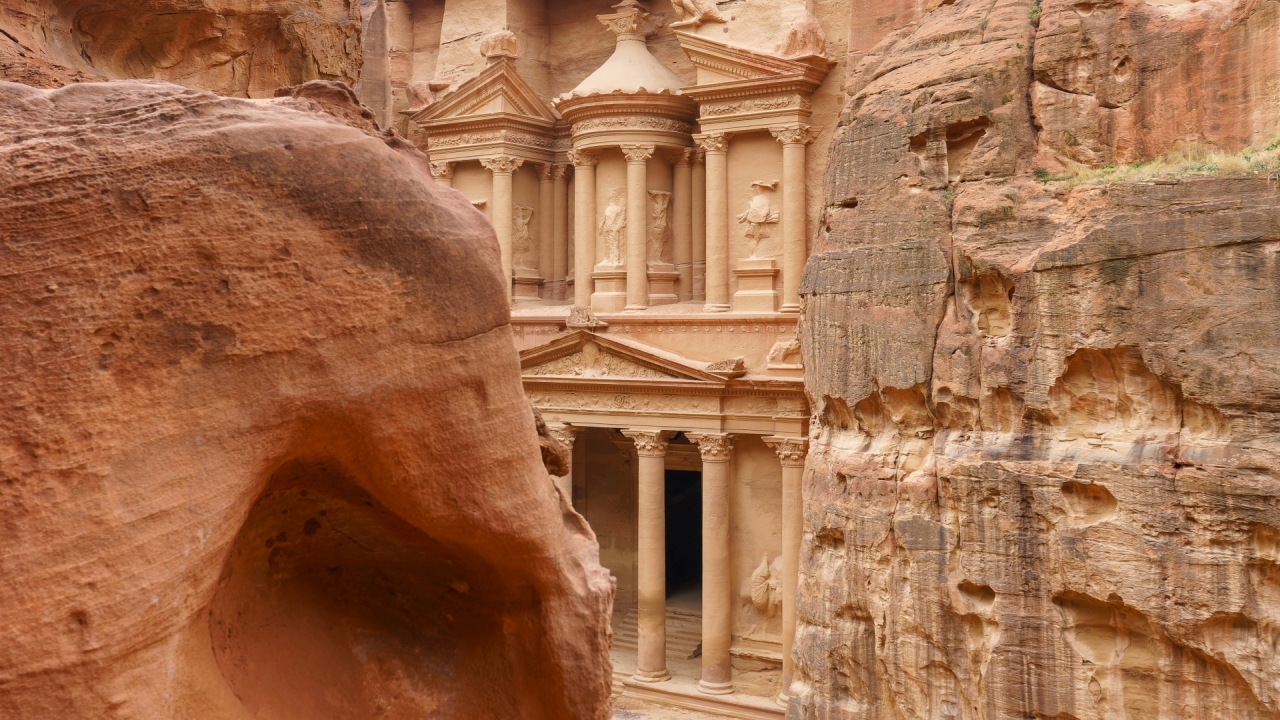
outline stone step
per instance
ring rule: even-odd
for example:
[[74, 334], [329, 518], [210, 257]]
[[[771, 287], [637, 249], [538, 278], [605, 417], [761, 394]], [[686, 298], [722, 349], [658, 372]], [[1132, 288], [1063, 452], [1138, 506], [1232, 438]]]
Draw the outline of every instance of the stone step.
[[[669, 655], [686, 658], [693, 653], [701, 641], [701, 616], [695, 613], [668, 608], [666, 616], [667, 632], [667, 650]], [[613, 647], [617, 649], [636, 650], [638, 641], [638, 611], [632, 607], [614, 629]]]

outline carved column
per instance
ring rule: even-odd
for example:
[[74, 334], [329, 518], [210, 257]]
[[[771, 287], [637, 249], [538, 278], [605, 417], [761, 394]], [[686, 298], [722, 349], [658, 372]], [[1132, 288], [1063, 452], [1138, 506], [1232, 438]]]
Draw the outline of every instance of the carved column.
[[561, 423], [547, 423], [548, 432], [554, 439], [568, 447], [569, 451], [570, 462], [565, 475], [554, 478], [555, 484], [564, 494], [570, 505], [572, 506], [573, 490], [573, 473], [572, 462], [574, 446], [576, 438], [585, 429]]
[[691, 257], [693, 278], [692, 285], [692, 300], [706, 300], [706, 280], [705, 276], [706, 262], [706, 189], [705, 156], [701, 150], [696, 150], [693, 155], [692, 180], [692, 248]]
[[596, 261], [596, 193], [595, 170], [598, 159], [597, 154], [577, 150], [569, 152], [569, 156], [575, 167], [575, 227], [574, 250], [575, 257], [574, 306], [590, 307], [592, 288], [591, 274]]
[[691, 163], [692, 149], [681, 149], [672, 153], [673, 169], [673, 178], [671, 206], [673, 249], [674, 258], [678, 275], [677, 296], [680, 301], [691, 300], [693, 296], [692, 245], [693, 218], [692, 211], [692, 170]]
[[783, 145], [782, 201], [781, 224], [783, 248], [783, 293], [780, 312], [799, 312], [798, 288], [807, 256], [806, 237], [806, 146], [816, 138], [817, 129], [803, 124], [786, 128], [771, 128], [771, 132]]
[[567, 165], [558, 164], [553, 166], [552, 172], [553, 192], [552, 232], [551, 236], [552, 254], [551, 280], [553, 284], [552, 299], [563, 300], [568, 262], [567, 235]]
[[636, 681], [658, 682], [670, 679], [665, 663], [665, 478], [665, 454], [670, 433], [634, 430], [624, 430], [622, 434], [634, 440], [638, 454], [638, 628]]
[[729, 469], [732, 450], [732, 434], [686, 434], [690, 440], [699, 444], [703, 463], [702, 480], [703, 493], [702, 508], [703, 573], [702, 592], [703, 598], [702, 637], [702, 677], [698, 686], [699, 691], [708, 694], [728, 694], [733, 692], [730, 653], [732, 630], [732, 603], [729, 500]]
[[802, 481], [807, 451], [807, 440], [799, 437], [767, 437], [763, 440], [776, 451], [782, 466], [782, 592], [783, 671], [778, 703], [785, 708], [790, 696], [789, 692], [794, 673], [794, 663], [792, 657], [796, 626], [796, 608], [799, 558], [803, 529]]
[[481, 160], [483, 166], [492, 172], [492, 198], [491, 217], [499, 244], [502, 272], [507, 284], [509, 299], [511, 295], [512, 275], [513, 192], [513, 174], [524, 160], [507, 156], [496, 156]]
[[439, 162], [430, 162], [430, 172], [437, 183], [445, 187], [452, 187], [452, 180], [454, 173], [456, 163], [445, 161]]
[[721, 133], [700, 136], [699, 141], [705, 153], [706, 193], [706, 312], [721, 312], [730, 310], [729, 287], [728, 209], [727, 136]]
[[647, 236], [648, 221], [647, 162], [654, 152], [654, 145], [623, 144], [621, 148], [627, 163], [627, 197], [626, 270], [627, 274], [625, 310], [638, 310], [646, 308], [649, 304]]
[[539, 232], [538, 236], [539, 256], [539, 272], [543, 280], [540, 297], [545, 300], [553, 299], [553, 218], [553, 165], [543, 163], [539, 168]]

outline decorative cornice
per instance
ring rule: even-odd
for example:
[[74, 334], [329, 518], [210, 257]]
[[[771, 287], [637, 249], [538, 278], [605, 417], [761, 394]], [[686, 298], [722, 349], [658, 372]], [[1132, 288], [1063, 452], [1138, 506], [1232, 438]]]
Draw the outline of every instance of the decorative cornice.
[[507, 156], [498, 155], [489, 158], [481, 159], [481, 164], [487, 169], [494, 173], [512, 173], [522, 165], [523, 159]]
[[685, 437], [698, 444], [703, 462], [728, 462], [732, 455], [734, 435], [725, 433], [705, 433], [691, 434], [687, 433]]
[[599, 155], [598, 153], [581, 150], [570, 150], [567, 154], [570, 161], [575, 167], [593, 167], [597, 165], [599, 161]]
[[655, 149], [655, 145], [629, 144], [622, 144], [621, 150], [628, 163], [642, 163], [648, 160], [653, 154]]
[[814, 141], [820, 133], [822, 128], [801, 124], [784, 127], [772, 127], [768, 129], [777, 140], [785, 145], [790, 144], [799, 144], [806, 145]]
[[455, 167], [456, 163], [447, 161], [443, 162], [430, 162], [430, 171], [433, 178], [442, 179], [451, 179], [454, 175]]
[[653, 130], [666, 131], [687, 134], [693, 134], [694, 126], [688, 123], [668, 118], [639, 115], [626, 115], [621, 117], [615, 116], [594, 118], [573, 123], [571, 131], [573, 135], [578, 135], [595, 130]]
[[791, 109], [796, 109], [807, 112], [812, 110], [812, 102], [799, 94], [793, 94], [773, 97], [755, 98], [749, 98], [734, 102], [707, 104], [702, 105], [700, 110], [702, 117], [716, 117], [741, 114]]
[[666, 431], [621, 430], [622, 434], [634, 441], [638, 455], [646, 457], [665, 457], [669, 439], [674, 436], [674, 432]]
[[798, 437], [783, 437], [771, 436], [762, 438], [767, 445], [774, 449], [783, 467], [804, 467], [808, 449], [808, 439]]

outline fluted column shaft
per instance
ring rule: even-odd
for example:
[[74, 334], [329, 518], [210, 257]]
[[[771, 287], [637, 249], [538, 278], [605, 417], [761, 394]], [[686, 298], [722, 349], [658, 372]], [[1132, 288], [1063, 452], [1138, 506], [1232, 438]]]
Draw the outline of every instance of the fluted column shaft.
[[595, 171], [598, 158], [597, 154], [574, 150], [569, 156], [575, 167], [575, 210], [574, 245], [575, 261], [574, 306], [589, 307], [593, 286], [591, 274], [596, 261], [596, 188]]
[[782, 200], [781, 227], [783, 250], [783, 292], [780, 312], [799, 312], [799, 301], [798, 292], [801, 276], [807, 256], [806, 235], [806, 146], [816, 137], [816, 129], [805, 124], [783, 128], [772, 128], [771, 133], [783, 144]]
[[799, 557], [803, 531], [803, 511], [802, 482], [808, 443], [804, 438], [786, 437], [770, 437], [763, 439], [777, 452], [782, 468], [782, 592], [783, 671], [778, 703], [785, 707], [790, 697], [790, 688], [794, 675], [794, 664], [792, 653], [795, 639]]
[[625, 310], [638, 310], [646, 308], [649, 303], [649, 293], [647, 263], [647, 231], [648, 221], [647, 162], [654, 150], [653, 145], [622, 145], [622, 151], [626, 159], [627, 165], [626, 285], [627, 300]]
[[705, 159], [701, 149], [694, 152], [692, 172], [692, 243], [691, 260], [693, 276], [692, 300], [706, 300], [706, 281], [705, 277], [706, 267], [706, 186]]
[[692, 300], [692, 170], [691, 161], [692, 149], [682, 149], [673, 153], [672, 158], [673, 162], [671, 210], [672, 226], [673, 254], [678, 274], [677, 289], [677, 296], [680, 301]]
[[623, 434], [634, 440], [638, 455], [638, 628], [636, 681], [659, 682], [670, 678], [665, 662], [666, 637], [665, 626], [666, 605], [665, 528], [665, 455], [669, 433], [663, 432], [624, 430]]
[[445, 187], [452, 187], [452, 179], [454, 175], [455, 163], [446, 161], [430, 163], [430, 171], [435, 181], [439, 184]]
[[733, 435], [708, 433], [686, 435], [690, 440], [699, 443], [703, 463], [702, 480], [703, 493], [702, 502], [703, 581], [702, 586], [702, 676], [697, 689], [706, 694], [728, 694], [733, 692], [730, 650], [732, 635], [732, 601], [730, 541], [729, 472]]
[[553, 193], [552, 233], [551, 237], [553, 259], [551, 280], [554, 284], [553, 300], [563, 300], [568, 263], [567, 232], [567, 165], [559, 164], [554, 166], [552, 171]]
[[513, 174], [522, 164], [523, 160], [506, 156], [497, 156], [481, 160], [483, 166], [492, 172], [492, 220], [499, 245], [501, 262], [502, 274], [505, 279], [510, 300], [512, 289], [512, 245], [513, 223]]
[[538, 238], [539, 252], [539, 272], [543, 280], [541, 297], [546, 300], [552, 299], [553, 271], [553, 182], [552, 178], [553, 168], [552, 164], [542, 164], [539, 170], [539, 234]]
[[706, 311], [713, 312], [730, 310], [729, 281], [728, 206], [727, 137], [721, 133], [701, 137], [700, 142], [705, 153], [706, 193]]

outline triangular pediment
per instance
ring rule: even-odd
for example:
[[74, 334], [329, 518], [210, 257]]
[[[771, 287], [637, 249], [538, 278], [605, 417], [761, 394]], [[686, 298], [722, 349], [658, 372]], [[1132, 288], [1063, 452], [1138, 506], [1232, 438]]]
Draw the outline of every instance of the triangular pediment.
[[476, 76], [464, 82], [454, 90], [413, 117], [417, 122], [500, 114], [513, 115], [553, 124], [559, 117], [550, 104], [542, 99], [517, 72], [512, 61], [502, 58], [487, 67]]
[[702, 382], [717, 385], [723, 384], [723, 379], [700, 368], [703, 363], [685, 359], [657, 349], [609, 338], [590, 331], [579, 330], [546, 344], [521, 352], [522, 375], [527, 378], [602, 380], [612, 379], [634, 381]]

